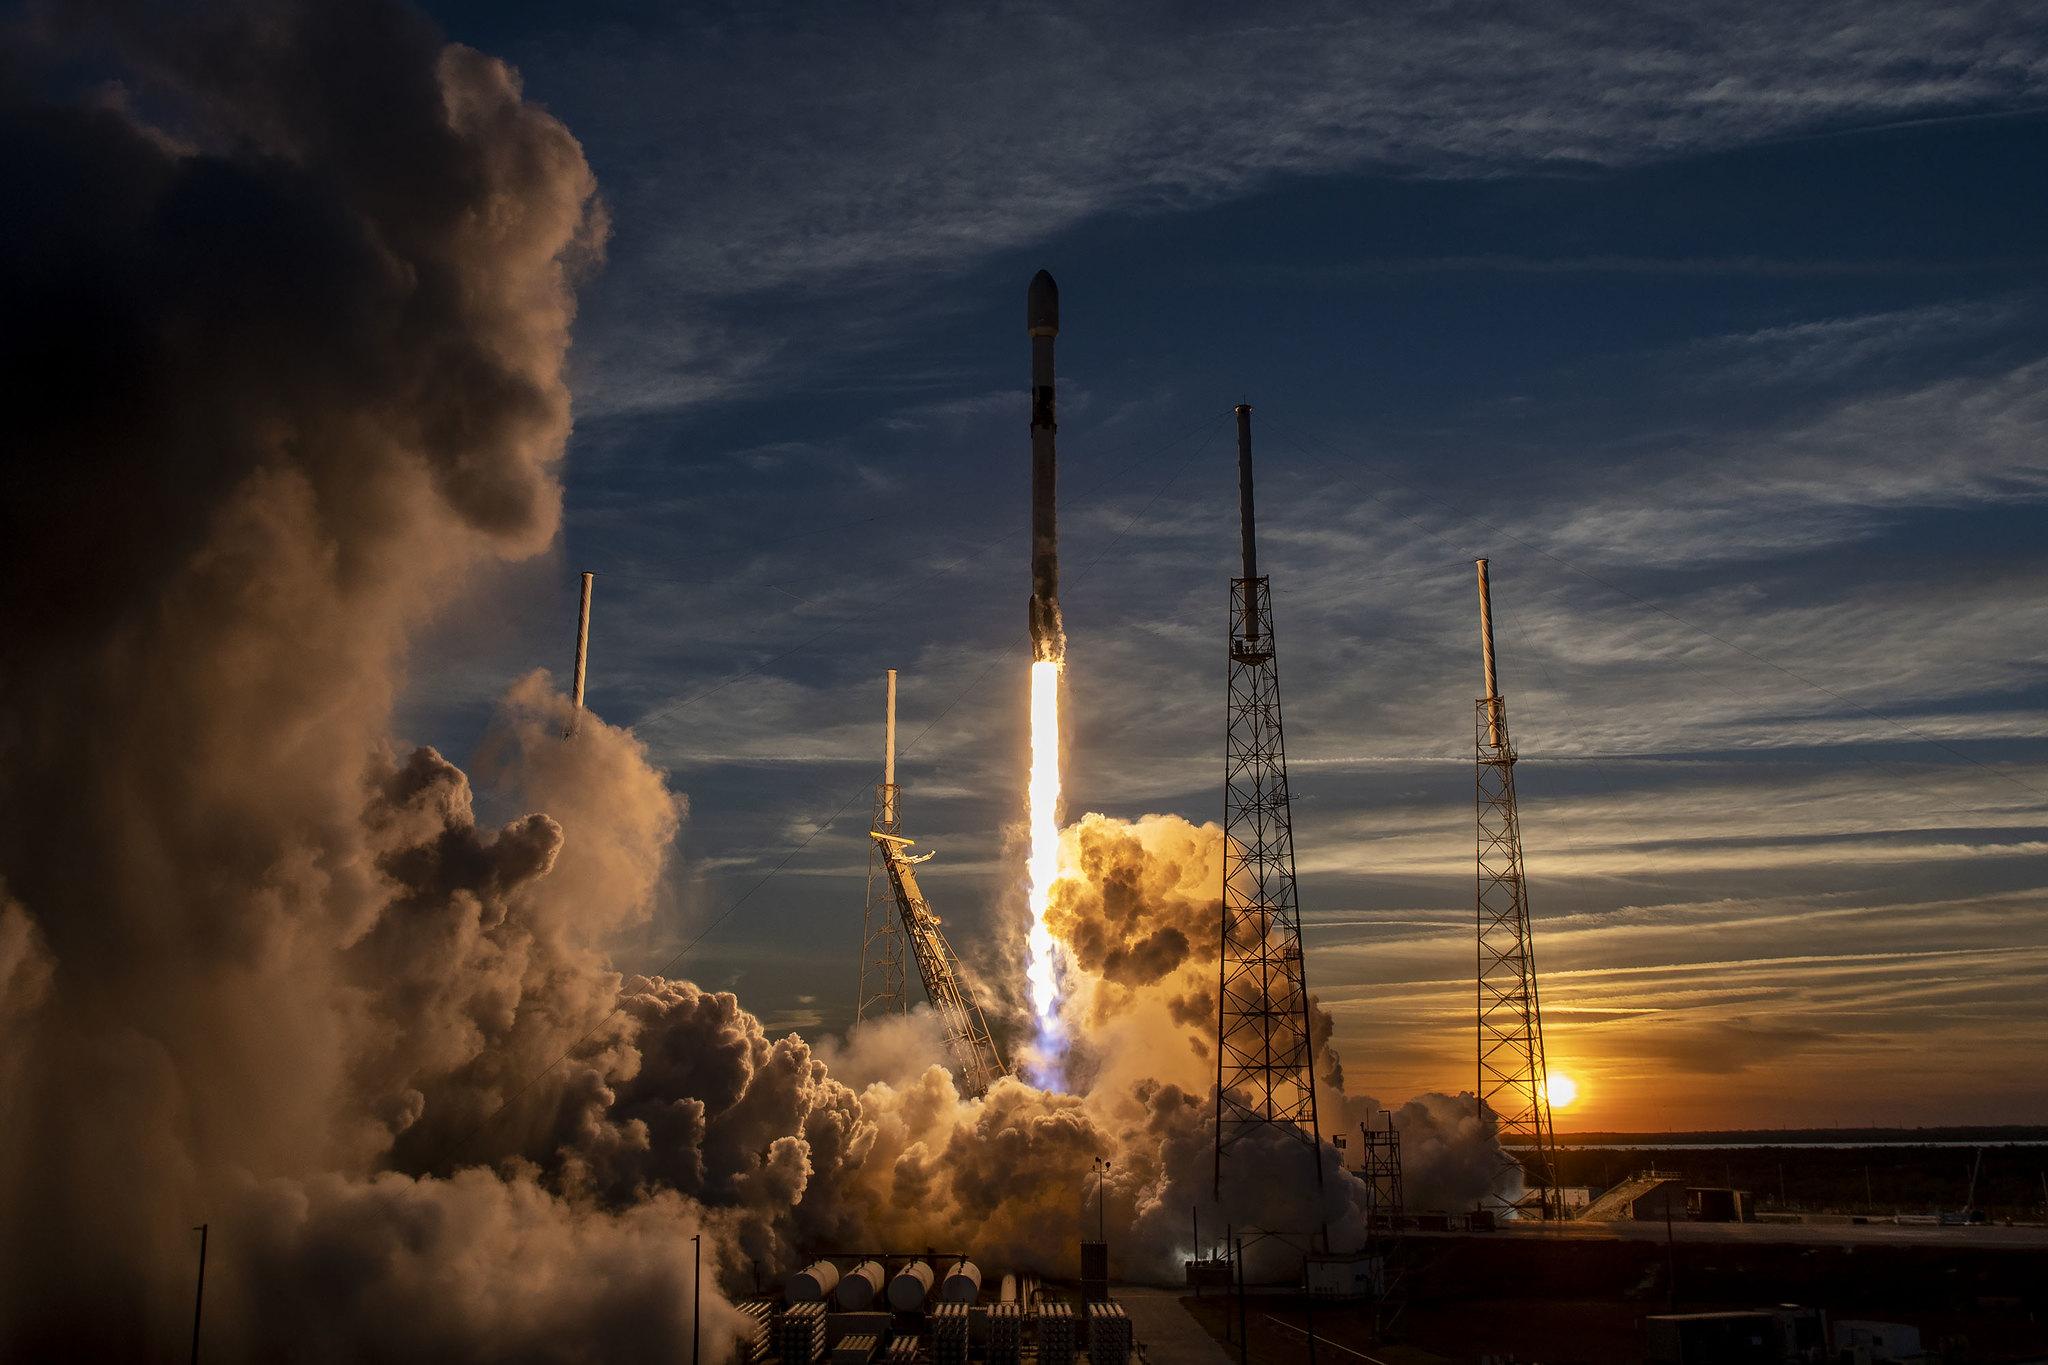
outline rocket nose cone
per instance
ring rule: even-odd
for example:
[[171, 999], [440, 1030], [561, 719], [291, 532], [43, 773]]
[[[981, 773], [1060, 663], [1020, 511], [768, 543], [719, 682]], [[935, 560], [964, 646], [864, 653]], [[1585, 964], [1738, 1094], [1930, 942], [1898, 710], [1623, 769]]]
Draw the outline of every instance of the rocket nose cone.
[[1027, 330], [1034, 335], [1056, 335], [1059, 329], [1059, 308], [1058, 287], [1050, 273], [1042, 269], [1033, 278], [1028, 289], [1027, 316]]

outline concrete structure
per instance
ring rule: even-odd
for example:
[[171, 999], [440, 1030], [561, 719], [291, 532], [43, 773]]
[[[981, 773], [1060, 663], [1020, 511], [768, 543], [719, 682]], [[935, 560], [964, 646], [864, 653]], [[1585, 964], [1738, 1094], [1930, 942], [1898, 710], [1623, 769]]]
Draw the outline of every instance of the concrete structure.
[[1686, 1216], [1694, 1222], [1754, 1222], [1755, 1215], [1753, 1194], [1749, 1191], [1723, 1187], [1689, 1187], [1686, 1191]]
[[1646, 1362], [1650, 1365], [1779, 1365], [1784, 1358], [1778, 1348], [1776, 1322], [1768, 1312], [1738, 1311], [1655, 1316], [1646, 1319]]
[[1832, 1343], [1836, 1352], [1851, 1355], [1860, 1365], [1864, 1362], [1874, 1365], [1915, 1360], [1923, 1355], [1921, 1335], [1917, 1328], [1905, 1324], [1860, 1320], [1839, 1320], [1834, 1325]]
[[1091, 1303], [1108, 1299], [1108, 1244], [1100, 1241], [1085, 1241], [1080, 1244], [1080, 1276], [1083, 1298]]
[[1685, 1221], [1683, 1178], [1679, 1174], [1651, 1171], [1636, 1174], [1610, 1188], [1589, 1204], [1576, 1221], [1581, 1222], [1663, 1221], [1668, 1218]]
[[1383, 1296], [1386, 1286], [1386, 1258], [1380, 1253], [1357, 1252], [1349, 1254], [1311, 1255], [1307, 1258], [1305, 1268], [1306, 1288], [1310, 1295], [1318, 1299], [1355, 1300]]

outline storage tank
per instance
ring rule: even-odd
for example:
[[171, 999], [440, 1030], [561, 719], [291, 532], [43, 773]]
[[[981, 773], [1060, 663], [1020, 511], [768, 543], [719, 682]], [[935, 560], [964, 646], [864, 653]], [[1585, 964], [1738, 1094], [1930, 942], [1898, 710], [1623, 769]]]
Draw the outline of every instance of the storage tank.
[[885, 1278], [884, 1268], [879, 1262], [870, 1260], [862, 1262], [849, 1271], [839, 1282], [836, 1294], [838, 1304], [843, 1310], [856, 1311], [868, 1309], [882, 1291]]
[[975, 1303], [979, 1296], [982, 1282], [981, 1272], [973, 1262], [963, 1259], [949, 1263], [941, 1280], [940, 1295], [944, 1302]]
[[915, 1260], [902, 1267], [889, 1281], [887, 1294], [889, 1304], [893, 1309], [904, 1312], [921, 1310], [930, 1296], [935, 1277], [931, 1266], [927, 1261]]
[[789, 1276], [785, 1282], [785, 1295], [790, 1303], [795, 1304], [825, 1301], [842, 1279], [837, 1268], [831, 1261], [820, 1260]]

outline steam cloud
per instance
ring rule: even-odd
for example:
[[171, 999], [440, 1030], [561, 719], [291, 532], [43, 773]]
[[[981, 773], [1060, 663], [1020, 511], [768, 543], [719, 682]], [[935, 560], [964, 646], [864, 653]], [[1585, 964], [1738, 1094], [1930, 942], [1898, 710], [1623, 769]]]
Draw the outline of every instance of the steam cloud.
[[[0, 225], [0, 347], [18, 386], [4, 419], [21, 474], [0, 506], [9, 661], [0, 678], [0, 1358], [182, 1359], [197, 1222], [212, 1224], [207, 1352], [217, 1358], [509, 1360], [674, 1359], [692, 1324], [690, 1236], [705, 1236], [704, 1343], [718, 1359], [740, 1321], [724, 1294], [822, 1244], [965, 1245], [992, 1264], [1061, 1272], [1092, 1157], [1114, 1156], [1108, 1217], [1127, 1227], [1120, 1273], [1174, 1274], [1189, 1205], [1207, 1202], [1218, 831], [1171, 818], [1087, 819], [1066, 831], [1055, 930], [1070, 946], [1076, 1094], [1001, 1082], [983, 1103], [957, 1095], [929, 1014], [879, 1022], [824, 1050], [768, 1034], [732, 995], [613, 971], [600, 945], [646, 918], [685, 807], [632, 735], [589, 716], [563, 741], [568, 704], [543, 673], [509, 688], [477, 770], [524, 817], [481, 826], [470, 777], [437, 753], [386, 738], [409, 636], [495, 562], [536, 554], [555, 537], [570, 402], [562, 376], [578, 274], [599, 259], [605, 215], [578, 145], [500, 63], [375, 0], [357, 6], [220, 4], [195, 13], [116, 5], [25, 27], [0, 105], [0, 158], [15, 197]], [[1404, 1108], [1411, 1203], [1465, 1203], [1493, 1178], [1493, 1133], [1468, 1098], [1427, 1097]], [[1325, 1148], [1326, 1199], [1243, 1181], [1218, 1220], [1356, 1230], [1363, 1193]], [[1327, 1128], [1351, 1105], [1320, 1023]], [[85, 65], [119, 78], [79, 87]]]

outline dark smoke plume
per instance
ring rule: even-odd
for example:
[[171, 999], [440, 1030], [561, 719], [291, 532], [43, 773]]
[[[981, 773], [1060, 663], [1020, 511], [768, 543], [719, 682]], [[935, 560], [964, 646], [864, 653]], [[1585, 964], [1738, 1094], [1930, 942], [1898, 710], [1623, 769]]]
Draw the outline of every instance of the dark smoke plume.
[[[622, 735], [593, 726], [570, 750], [507, 771], [568, 805], [491, 831], [474, 824], [468, 779], [431, 751], [394, 752], [383, 739], [408, 635], [482, 566], [541, 550], [556, 534], [569, 399], [562, 377], [577, 271], [595, 262], [605, 231], [592, 177], [570, 133], [522, 97], [515, 73], [391, 4], [54, 7], [16, 21], [0, 126], [0, 302], [12, 478], [0, 511], [9, 664], [0, 673], [0, 1241], [0, 1358], [148, 1359], [182, 1353], [197, 1222], [215, 1226], [210, 1344], [220, 1357], [561, 1359], [603, 1349], [630, 1308], [643, 1350], [680, 1339], [694, 1209], [673, 1194], [615, 1214], [539, 1177], [602, 1089], [628, 1071], [630, 1015], [611, 1016], [617, 982], [592, 951], [585, 916], [637, 914], [679, 809]], [[561, 1045], [592, 1032], [535, 1102], [451, 1157], [446, 1146]], [[639, 817], [639, 863], [575, 835], [577, 795]], [[536, 684], [507, 699], [514, 732], [548, 698]], [[501, 1158], [515, 1165], [439, 1180], [413, 1174]]]
[[[1207, 1184], [1218, 832], [1167, 816], [1070, 828], [1058, 931], [1070, 946], [1082, 1094], [1051, 1094], [1005, 1080], [982, 1102], [959, 1097], [928, 1015], [859, 1030], [823, 1058], [798, 1036], [771, 1037], [731, 994], [613, 971], [602, 945], [647, 920], [685, 807], [632, 734], [587, 716], [565, 742], [568, 703], [543, 673], [510, 686], [475, 771], [521, 818], [480, 825], [470, 776], [436, 752], [388, 738], [408, 640], [473, 580], [554, 540], [570, 399], [562, 378], [578, 273], [597, 263], [605, 222], [592, 177], [569, 131], [523, 98], [515, 73], [385, 2], [99, 6], [31, 12], [0, 93], [0, 310], [14, 479], [1, 505], [0, 893], [0, 1360], [184, 1358], [197, 1223], [210, 1223], [208, 1359], [511, 1361], [677, 1359], [692, 1325], [690, 1237], [705, 1237], [704, 1348], [722, 1359], [739, 1318], [723, 1297], [818, 1246], [964, 1243], [998, 1267], [1064, 1273], [1084, 1170], [1115, 1153], [1109, 1215], [1132, 1228], [1122, 1274], [1174, 1275], [1185, 1209]], [[1453, 1203], [1484, 1187], [1492, 1133], [1466, 1101], [1429, 1097], [1401, 1111]], [[1356, 1228], [1361, 1192], [1324, 1149], [1328, 1190], [1242, 1188], [1221, 1218]], [[1317, 1034], [1335, 1113], [1347, 1105], [1325, 1018]]]

